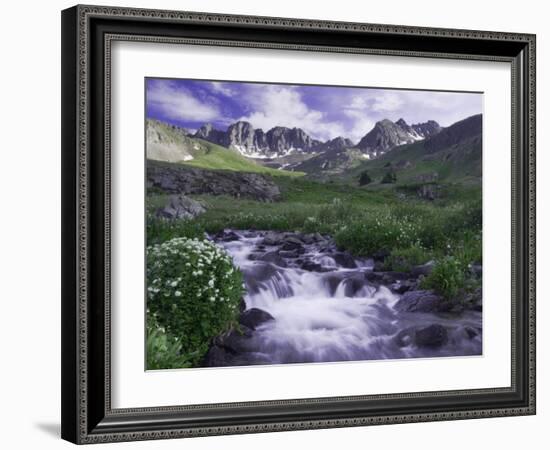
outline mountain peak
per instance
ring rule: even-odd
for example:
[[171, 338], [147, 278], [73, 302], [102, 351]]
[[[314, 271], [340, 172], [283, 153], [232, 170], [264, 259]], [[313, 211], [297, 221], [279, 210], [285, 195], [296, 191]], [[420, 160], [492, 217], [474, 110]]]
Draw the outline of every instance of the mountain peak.
[[402, 117], [395, 123], [386, 118], [377, 122], [374, 128], [361, 139], [357, 146], [358, 148], [371, 157], [377, 157], [398, 146], [422, 140], [439, 132], [440, 128], [436, 121], [430, 121], [423, 124], [418, 124], [410, 126]]
[[406, 121], [402, 118], [400, 118], [396, 123], [396, 125], [399, 125], [401, 127], [408, 127], [408, 125]]

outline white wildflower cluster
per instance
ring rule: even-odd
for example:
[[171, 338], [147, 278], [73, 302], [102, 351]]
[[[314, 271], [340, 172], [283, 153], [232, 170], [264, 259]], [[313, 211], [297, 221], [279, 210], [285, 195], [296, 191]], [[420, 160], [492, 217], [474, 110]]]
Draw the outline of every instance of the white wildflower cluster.
[[159, 297], [170, 298], [174, 299], [172, 309], [177, 309], [179, 302], [186, 301], [185, 297], [191, 295], [212, 302], [228, 302], [229, 298], [223, 294], [223, 284], [230, 278], [234, 271], [231, 257], [222, 249], [210, 241], [203, 239], [175, 238], [164, 243], [148, 247], [147, 252], [148, 280], [148, 298], [152, 301]]

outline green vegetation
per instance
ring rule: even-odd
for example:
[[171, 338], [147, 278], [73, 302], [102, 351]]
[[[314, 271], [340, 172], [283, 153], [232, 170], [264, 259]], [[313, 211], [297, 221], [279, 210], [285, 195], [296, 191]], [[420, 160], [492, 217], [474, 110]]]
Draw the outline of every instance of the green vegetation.
[[465, 272], [459, 260], [453, 256], [446, 256], [438, 260], [433, 270], [422, 282], [422, 287], [428, 289], [433, 289], [435, 290], [448, 300], [452, 300], [456, 299], [459, 292], [465, 285]]
[[192, 366], [192, 354], [188, 355], [182, 352], [182, 344], [179, 338], [167, 333], [165, 328], [160, 326], [152, 314], [147, 313], [147, 338], [146, 342], [147, 350], [147, 370], [168, 369], [183, 368]]
[[475, 136], [465, 139], [461, 143], [433, 152], [427, 151], [423, 141], [397, 147], [376, 159], [364, 161], [361, 164], [341, 175], [340, 179], [350, 182], [357, 180], [361, 173], [367, 170], [371, 178], [378, 181], [370, 183], [369, 187], [374, 189], [387, 188], [381, 181], [390, 169], [394, 171], [397, 178], [396, 185], [401, 186], [413, 185], [433, 181], [440, 183], [460, 185], [465, 187], [481, 185], [481, 170], [482, 166], [481, 153], [481, 136]]
[[372, 180], [369, 175], [367, 170], [366, 170], [362, 172], [361, 173], [359, 177], [359, 186], [362, 186], [370, 184], [372, 181]]
[[420, 244], [418, 242], [408, 247], [398, 248], [394, 248], [384, 262], [384, 269], [391, 270], [402, 272], [410, 271], [414, 267], [423, 264], [430, 260], [432, 254]]
[[381, 181], [382, 184], [392, 184], [396, 183], [397, 179], [395, 172], [393, 170], [389, 170], [384, 176]]
[[196, 152], [193, 159], [184, 163], [187, 165], [204, 169], [219, 170], [228, 170], [235, 171], [259, 173], [278, 177], [283, 176], [296, 177], [303, 176], [304, 172], [294, 172], [275, 169], [263, 166], [243, 156], [235, 150], [225, 148], [209, 142], [198, 139], [193, 139], [201, 145], [201, 150]]
[[147, 339], [148, 355], [147, 364], [149, 369], [173, 367], [185, 367], [196, 366], [206, 354], [211, 339], [236, 324], [239, 304], [243, 293], [243, 283], [242, 274], [233, 265], [230, 257], [214, 244], [206, 240], [180, 237], [147, 247], [148, 333]]
[[[378, 253], [388, 254], [384, 262], [386, 270], [408, 271], [413, 266], [451, 256], [460, 262], [462, 271], [466, 274], [470, 263], [481, 263], [481, 197], [479, 188], [448, 185], [443, 198], [430, 202], [413, 197], [402, 198], [397, 190], [374, 191], [345, 184], [329, 183], [320, 183], [303, 178], [278, 177], [276, 181], [283, 195], [283, 202], [265, 203], [231, 197], [203, 195], [193, 196], [205, 205], [207, 212], [191, 221], [167, 221], [150, 216], [148, 220], [148, 244], [156, 244], [178, 236], [201, 238], [207, 233], [214, 233], [226, 228], [289, 231], [318, 232], [333, 236], [338, 246], [357, 256], [370, 257]], [[151, 212], [166, 202], [166, 195], [150, 195], [148, 203]]]

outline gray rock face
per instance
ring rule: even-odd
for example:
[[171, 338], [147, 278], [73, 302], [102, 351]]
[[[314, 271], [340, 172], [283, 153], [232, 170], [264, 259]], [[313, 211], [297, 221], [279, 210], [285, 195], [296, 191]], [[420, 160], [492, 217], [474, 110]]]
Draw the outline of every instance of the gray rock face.
[[154, 187], [171, 194], [198, 194], [229, 195], [238, 198], [242, 197], [262, 201], [270, 202], [279, 200], [281, 195], [278, 186], [260, 174], [225, 171], [216, 171], [180, 166], [169, 166], [149, 161], [147, 165], [147, 179], [149, 187]]
[[377, 157], [398, 146], [421, 140], [439, 133], [441, 127], [434, 121], [430, 121], [420, 124], [408, 125], [402, 118], [395, 122], [385, 119], [376, 123], [373, 129], [364, 136], [356, 146], [371, 157]]
[[207, 211], [202, 204], [194, 200], [183, 195], [171, 195], [166, 206], [157, 210], [156, 214], [158, 217], [162, 217], [170, 219], [184, 219], [186, 220], [191, 219]]
[[320, 144], [320, 142], [311, 138], [306, 132], [299, 128], [275, 127], [266, 132], [266, 141], [270, 151], [279, 154], [283, 154], [292, 149], [298, 149], [304, 151], [311, 151], [316, 146]]
[[420, 276], [421, 275], [426, 276], [430, 274], [434, 268], [435, 266], [435, 261], [431, 260], [424, 264], [413, 267], [411, 271], [411, 275], [416, 278]]
[[415, 291], [407, 291], [395, 305], [395, 310], [406, 312], [434, 312], [438, 311], [442, 304], [442, 298], [430, 290], [419, 290]]
[[251, 308], [241, 313], [239, 319], [239, 323], [253, 330], [265, 323], [270, 321], [275, 320], [273, 316], [267, 312], [261, 309], [257, 308]]
[[292, 151], [304, 152], [308, 152], [312, 151], [321, 144], [321, 142], [311, 138], [306, 132], [299, 128], [276, 127], [271, 129], [266, 133], [260, 129], [254, 129], [250, 123], [245, 121], [238, 121], [228, 127], [226, 131], [217, 130], [210, 124], [203, 125], [195, 134], [194, 136], [223, 146], [236, 149], [245, 156], [254, 157], [268, 157], [272, 158], [284, 155]]
[[341, 136], [320, 144], [315, 147], [315, 151], [322, 152], [337, 152], [342, 151], [349, 148], [353, 148], [354, 146], [353, 142], [349, 139]]
[[448, 333], [445, 327], [439, 324], [433, 324], [423, 328], [417, 330], [415, 334], [415, 344], [420, 347], [440, 347], [446, 344], [448, 340]]
[[413, 124], [412, 127], [415, 131], [425, 139], [434, 135], [440, 132], [442, 128], [435, 120], [430, 120], [424, 123]]
[[301, 129], [278, 126], [271, 129], [266, 132], [260, 129], [254, 129], [251, 123], [244, 121], [239, 121], [232, 124], [224, 131], [215, 129], [211, 124], [205, 124], [196, 132], [194, 136], [223, 146], [236, 149], [245, 156], [260, 158], [276, 158], [295, 152], [311, 153], [340, 152], [350, 148], [357, 148], [372, 157], [377, 157], [397, 146], [432, 137], [439, 133], [442, 129], [437, 122], [431, 120], [424, 123], [409, 125], [402, 118], [395, 122], [385, 119], [376, 123], [373, 129], [364, 136], [357, 146], [349, 139], [340, 136], [324, 142], [314, 139]]
[[194, 137], [200, 138], [216, 144], [225, 146], [227, 141], [226, 137], [226, 133], [225, 133], [214, 128], [212, 124], [206, 124], [201, 127], [197, 131], [194, 135]]

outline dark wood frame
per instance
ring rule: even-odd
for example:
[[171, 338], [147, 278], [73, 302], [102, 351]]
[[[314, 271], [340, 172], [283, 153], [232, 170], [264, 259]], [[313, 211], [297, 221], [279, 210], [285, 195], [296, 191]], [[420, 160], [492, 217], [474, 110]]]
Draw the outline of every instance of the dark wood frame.
[[[88, 6], [76, 6], [62, 12], [62, 438], [77, 443], [87, 443], [380, 424], [535, 414], [535, 35], [291, 19]], [[112, 409], [110, 399], [110, 51], [110, 43], [115, 40], [252, 47], [296, 50], [505, 61], [512, 66], [512, 292], [512, 386], [504, 388], [308, 399], [130, 409]]]

